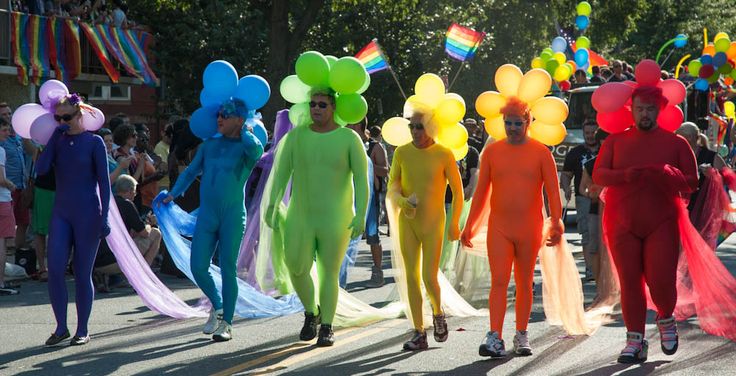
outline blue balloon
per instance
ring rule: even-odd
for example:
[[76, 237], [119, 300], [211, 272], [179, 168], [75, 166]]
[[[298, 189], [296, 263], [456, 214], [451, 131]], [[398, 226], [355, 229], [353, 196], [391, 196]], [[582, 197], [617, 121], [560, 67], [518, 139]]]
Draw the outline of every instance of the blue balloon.
[[580, 48], [575, 52], [574, 59], [577, 66], [581, 66], [581, 67], [587, 64], [589, 59], [589, 53], [587, 49], [585, 48]]
[[257, 119], [247, 119], [246, 124], [252, 127], [254, 135], [256, 136], [261, 143], [261, 145], [265, 147], [268, 140], [268, 135], [267, 131], [265, 127], [261, 121]]
[[723, 52], [717, 52], [713, 57], [713, 65], [717, 68], [727, 63], [727, 55]]
[[565, 39], [559, 36], [553, 39], [551, 47], [554, 52], [563, 52], [565, 51], [567, 47], [567, 43]]
[[710, 55], [702, 55], [700, 59], [702, 65], [713, 65], [713, 57]]
[[708, 81], [706, 79], [700, 78], [696, 80], [694, 84], [695, 89], [701, 91], [707, 91], [709, 87]]
[[269, 84], [265, 79], [257, 75], [249, 75], [240, 79], [233, 96], [244, 101], [248, 110], [255, 110], [261, 108], [267, 103], [271, 93]]
[[684, 34], [678, 34], [675, 38], [674, 46], [677, 48], [683, 48], [687, 43], [688, 37]]
[[200, 96], [200, 103], [202, 107], [218, 107], [226, 100], [230, 98], [226, 93], [222, 91], [212, 90], [206, 88], [201, 91]]
[[207, 108], [198, 108], [191, 116], [189, 124], [191, 130], [194, 135], [202, 139], [206, 139], [214, 136], [217, 132], [217, 116], [212, 114]]
[[203, 75], [203, 86], [211, 92], [222, 92], [222, 96], [230, 97], [236, 88], [238, 83], [238, 77], [236, 69], [228, 62], [223, 60], [218, 60], [210, 63], [206, 68]]
[[589, 19], [587, 16], [582, 15], [578, 16], [577, 16], [575, 21], [577, 26], [579, 30], [585, 30], [589, 25]]

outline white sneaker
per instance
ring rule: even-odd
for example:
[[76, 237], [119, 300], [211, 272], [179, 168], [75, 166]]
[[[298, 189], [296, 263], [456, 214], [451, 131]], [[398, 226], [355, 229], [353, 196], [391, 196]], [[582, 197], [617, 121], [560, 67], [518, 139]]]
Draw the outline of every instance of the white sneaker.
[[518, 355], [524, 356], [528, 356], [532, 355], [532, 350], [529, 343], [528, 336], [528, 331], [521, 331], [517, 330], [515, 335], [513, 341], [514, 352]]
[[223, 342], [231, 340], [232, 336], [232, 326], [225, 321], [221, 320], [219, 325], [217, 329], [214, 333], [212, 339], [216, 342]]
[[506, 357], [508, 353], [505, 349], [505, 345], [503, 340], [499, 338], [498, 332], [492, 331], [494, 332], [489, 331], [483, 341], [479, 348], [479, 355], [481, 356], [495, 358], [502, 358]]
[[223, 314], [223, 308], [218, 310], [214, 310], [210, 311], [209, 317], [203, 329], [203, 333], [207, 335], [213, 334], [216, 330], [222, 320]]

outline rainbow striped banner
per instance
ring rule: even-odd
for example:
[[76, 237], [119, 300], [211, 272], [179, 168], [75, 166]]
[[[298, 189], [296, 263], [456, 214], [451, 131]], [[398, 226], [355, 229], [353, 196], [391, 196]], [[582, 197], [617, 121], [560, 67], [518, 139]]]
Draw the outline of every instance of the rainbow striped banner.
[[11, 52], [13, 56], [13, 62], [17, 68], [17, 74], [19, 82], [24, 85], [28, 85], [28, 59], [23, 47], [24, 31], [26, 27], [28, 19], [27, 15], [15, 12], [11, 14]]
[[390, 68], [389, 66], [377, 41], [377, 39], [374, 39], [354, 56], [362, 62], [369, 74]]
[[455, 23], [453, 23], [448, 30], [446, 35], [445, 50], [450, 57], [460, 61], [465, 61], [471, 59], [475, 54], [486, 33], [484, 33], [475, 31], [471, 29], [463, 27]]
[[107, 50], [102, 37], [98, 32], [98, 29], [91, 26], [85, 23], [79, 23], [80, 26], [83, 31], [96, 55], [100, 61], [103, 67], [113, 83], [119, 83], [120, 74], [113, 65], [108, 54], [108, 50]]
[[54, 66], [55, 73], [58, 80], [68, 83], [75, 79], [81, 72], [81, 54], [79, 34], [79, 26], [71, 20], [65, 19], [54, 18], [47, 19], [48, 25], [49, 55], [50, 59]]

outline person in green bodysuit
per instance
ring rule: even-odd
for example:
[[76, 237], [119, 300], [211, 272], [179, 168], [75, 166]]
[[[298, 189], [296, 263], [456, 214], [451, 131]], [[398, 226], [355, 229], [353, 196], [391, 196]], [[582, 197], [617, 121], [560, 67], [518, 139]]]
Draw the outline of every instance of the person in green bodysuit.
[[[368, 201], [367, 159], [360, 139], [352, 130], [338, 126], [334, 121], [335, 101], [332, 92], [318, 92], [311, 95], [310, 112], [313, 124], [292, 129], [282, 142], [276, 159], [273, 186], [264, 218], [268, 226], [275, 229], [283, 225], [285, 261], [292, 283], [305, 309], [305, 320], [299, 339], [306, 341], [315, 339], [320, 324], [317, 346], [331, 346], [334, 342], [332, 324], [337, 304], [339, 270], [350, 239], [363, 232]], [[289, 206], [283, 219], [277, 207], [291, 178], [293, 186]], [[315, 296], [316, 285], [310, 274], [315, 259], [317, 266], [319, 297]], [[355, 193], [355, 211], [353, 207], [353, 189]]]

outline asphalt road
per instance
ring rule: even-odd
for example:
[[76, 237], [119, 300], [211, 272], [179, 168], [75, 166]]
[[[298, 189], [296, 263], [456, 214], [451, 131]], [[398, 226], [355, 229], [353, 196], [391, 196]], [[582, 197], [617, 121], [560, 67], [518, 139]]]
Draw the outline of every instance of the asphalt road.
[[[90, 323], [91, 343], [80, 347], [43, 348], [42, 344], [55, 327], [45, 284], [34, 281], [24, 281], [19, 295], [0, 298], [0, 375], [221, 375], [234, 374], [253, 375], [272, 374], [319, 375], [475, 375], [487, 374], [578, 375], [631, 375], [648, 374], [707, 375], [736, 375], [736, 344], [726, 339], [709, 335], [701, 331], [696, 320], [680, 324], [680, 349], [674, 356], [666, 356], [661, 351], [651, 311], [646, 335], [651, 344], [648, 362], [642, 365], [622, 365], [614, 362], [624, 343], [625, 329], [620, 318], [601, 328], [592, 336], [568, 337], [561, 328], [549, 326], [544, 320], [540, 293], [536, 296], [529, 331], [534, 354], [530, 357], [509, 357], [503, 360], [489, 360], [478, 356], [477, 349], [488, 328], [488, 317], [449, 318], [450, 337], [447, 342], [439, 344], [430, 339], [430, 349], [422, 352], [402, 352], [402, 344], [410, 337], [408, 320], [402, 319], [384, 321], [363, 327], [337, 329], [335, 347], [318, 349], [312, 343], [298, 342], [298, 333], [303, 321], [303, 314], [254, 320], [235, 319], [233, 332], [234, 340], [224, 343], [215, 343], [201, 333], [203, 319], [175, 320], [150, 312], [131, 288], [122, 288], [96, 297]], [[371, 261], [367, 246], [363, 245], [356, 267], [351, 270], [348, 290], [368, 303], [379, 305], [386, 301], [392, 288], [392, 283], [378, 289], [367, 289], [364, 282], [369, 278]], [[200, 296], [199, 290], [188, 280], [162, 275], [163, 281], [188, 303], [195, 303]], [[736, 275], [736, 240], [732, 238], [719, 248], [719, 255], [732, 273]], [[509, 304], [504, 330], [509, 342], [514, 329], [513, 304]], [[69, 307], [69, 325], [72, 332], [77, 322], [73, 302]], [[594, 293], [594, 285], [585, 283], [586, 301], [590, 301]], [[575, 244], [578, 234], [567, 233], [567, 238]], [[573, 247], [582, 268], [579, 247]], [[73, 300], [73, 281], [69, 279], [70, 294]], [[481, 298], [475, 305], [482, 307], [486, 304]], [[389, 242], [384, 238], [384, 248], [388, 250]], [[387, 272], [387, 281], [392, 282], [391, 273]]]

